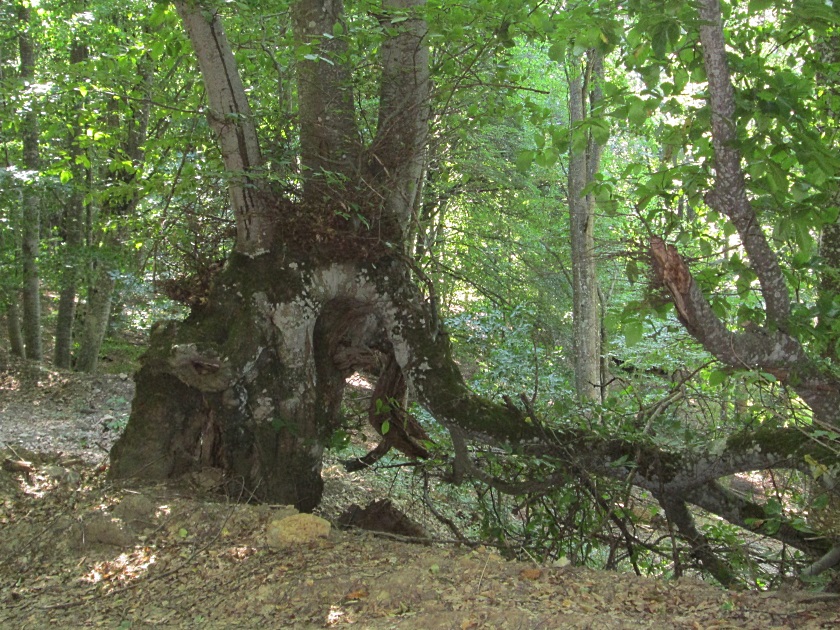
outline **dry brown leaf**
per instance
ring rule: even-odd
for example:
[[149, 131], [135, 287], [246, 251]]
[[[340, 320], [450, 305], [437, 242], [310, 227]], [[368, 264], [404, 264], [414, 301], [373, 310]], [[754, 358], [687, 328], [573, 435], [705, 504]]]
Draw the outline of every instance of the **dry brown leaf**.
[[536, 580], [540, 578], [542, 574], [542, 570], [537, 568], [527, 568], [521, 570], [519, 574], [521, 579], [530, 580]]
[[369, 591], [365, 588], [360, 588], [351, 591], [347, 593], [344, 597], [345, 600], [353, 600], [365, 598], [369, 596]]

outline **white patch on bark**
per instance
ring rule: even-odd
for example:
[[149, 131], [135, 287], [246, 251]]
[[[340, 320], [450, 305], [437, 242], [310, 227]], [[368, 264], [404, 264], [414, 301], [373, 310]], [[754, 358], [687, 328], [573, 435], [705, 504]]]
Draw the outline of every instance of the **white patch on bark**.
[[278, 351], [284, 363], [294, 368], [304, 366], [312, 347], [312, 339], [316, 314], [304, 296], [298, 296], [294, 301], [274, 305], [272, 309], [271, 320], [276, 329], [278, 338]]
[[249, 382], [252, 381], [255, 375], [254, 369], [257, 363], [257, 360], [264, 350], [263, 346], [259, 346], [256, 351], [253, 359], [245, 363], [242, 370], [243, 377]]

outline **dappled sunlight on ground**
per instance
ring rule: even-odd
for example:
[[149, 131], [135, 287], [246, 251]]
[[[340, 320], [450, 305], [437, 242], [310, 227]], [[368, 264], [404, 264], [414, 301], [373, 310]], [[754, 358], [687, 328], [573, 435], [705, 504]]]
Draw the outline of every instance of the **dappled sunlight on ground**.
[[95, 563], [87, 574], [82, 576], [81, 581], [96, 584], [101, 582], [124, 583], [137, 578], [144, 574], [155, 561], [156, 557], [152, 550], [144, 547], [129, 553], [121, 553], [116, 558]]

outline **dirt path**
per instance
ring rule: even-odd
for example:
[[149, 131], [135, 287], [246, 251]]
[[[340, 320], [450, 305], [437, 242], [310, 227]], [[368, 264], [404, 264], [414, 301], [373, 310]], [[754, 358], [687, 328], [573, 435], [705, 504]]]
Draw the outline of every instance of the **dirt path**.
[[[505, 561], [490, 548], [468, 549], [449, 544], [411, 544], [364, 532], [332, 531], [324, 541], [277, 551], [266, 544], [265, 528], [284, 508], [228, 503], [215, 492], [213, 475], [195, 475], [174, 486], [126, 490], [108, 484], [104, 457], [129, 409], [133, 383], [128, 377], [0, 371], [0, 500], [0, 628], [321, 628], [326, 627], [455, 629], [502, 628], [831, 628], [840, 625], [840, 601], [799, 591], [776, 593], [728, 592], [694, 580], [668, 582], [565, 566], [543, 566]], [[373, 492], [364, 478], [346, 476], [329, 468], [327, 504], [336, 509], [350, 501], [366, 502]]]

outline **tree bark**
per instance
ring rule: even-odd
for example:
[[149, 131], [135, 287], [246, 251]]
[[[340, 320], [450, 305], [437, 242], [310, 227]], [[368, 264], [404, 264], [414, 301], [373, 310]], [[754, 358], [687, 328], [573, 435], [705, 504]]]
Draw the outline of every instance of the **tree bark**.
[[737, 230], [760, 284], [766, 307], [767, 320], [771, 330], [785, 330], [790, 313], [790, 294], [776, 255], [769, 244], [747, 195], [745, 180], [738, 148], [735, 93], [731, 82], [719, 0], [703, 0], [698, 3], [700, 22], [699, 30], [709, 91], [715, 172], [715, 186], [707, 196], [707, 201], [712, 208], [728, 217]]
[[31, 32], [31, 9], [21, 4], [18, 8], [18, 17], [21, 28], [18, 36], [20, 56], [20, 77], [27, 87], [28, 99], [21, 123], [24, 167], [29, 173], [28, 181], [24, 183], [22, 197], [22, 213], [23, 319], [23, 332], [26, 358], [40, 362], [42, 356], [40, 277], [38, 259], [40, 247], [40, 194], [38, 190], [38, 174], [40, 166], [39, 148], [38, 105], [32, 84], [35, 76], [36, 53]]
[[[570, 126], [573, 136], [570, 151], [568, 186], [572, 265], [573, 322], [575, 389], [579, 399], [600, 401], [602, 392], [601, 381], [601, 327], [599, 313], [599, 300], [594, 241], [595, 206], [593, 194], [584, 194], [585, 187], [592, 182], [600, 166], [601, 148], [589, 134], [584, 134], [581, 125], [591, 114], [599, 93], [598, 82], [602, 80], [603, 65], [599, 54], [592, 51], [587, 62], [573, 58], [570, 63], [569, 93]], [[589, 88], [594, 90], [590, 99]]]
[[[414, 210], [419, 202], [425, 170], [425, 147], [428, 136], [430, 86], [428, 48], [423, 40], [426, 34], [426, 23], [417, 15], [417, 10], [425, 5], [425, 0], [388, 0], [383, 3], [384, 15], [380, 20], [386, 28], [398, 24], [400, 28], [397, 36], [388, 38], [382, 47], [382, 73], [379, 110], [378, 133], [370, 149], [368, 159], [384, 196], [385, 213], [396, 217], [400, 228], [400, 236], [406, 238], [410, 220], [418, 221]], [[401, 21], [389, 23], [389, 19]]]
[[199, 3], [182, 1], [175, 4], [194, 49], [203, 76], [209, 103], [208, 119], [216, 134], [229, 179], [228, 186], [237, 228], [236, 252], [255, 255], [266, 252], [271, 245], [273, 220], [272, 214], [266, 209], [264, 200], [259, 197], [255, 177], [259, 177], [262, 161], [254, 120], [235, 61], [217, 12], [205, 9]]
[[80, 342], [75, 365], [76, 371], [91, 373], [96, 371], [101, 347], [106, 335], [110, 316], [113, 293], [116, 285], [116, 279], [114, 274], [109, 268], [99, 265], [94, 270], [94, 276], [88, 288], [84, 317], [84, 323], [80, 337]]
[[[73, 331], [75, 320], [78, 286], [83, 266], [82, 253], [85, 209], [79, 183], [86, 170], [79, 166], [74, 166], [74, 179], [71, 183], [73, 189], [63, 212], [64, 256], [57, 313], [54, 352], [54, 366], [61, 368], [70, 368], [72, 361]], [[71, 46], [70, 57], [71, 70], [86, 60], [88, 55], [87, 48], [84, 44], [77, 42]], [[75, 140], [82, 132], [76, 119], [69, 142], [69, 151], [71, 156], [75, 156], [81, 150]]]
[[8, 301], [6, 313], [7, 321], [7, 328], [10, 345], [10, 350], [13, 355], [20, 357], [25, 357], [25, 348], [20, 323], [20, 310], [16, 300], [12, 299]]

